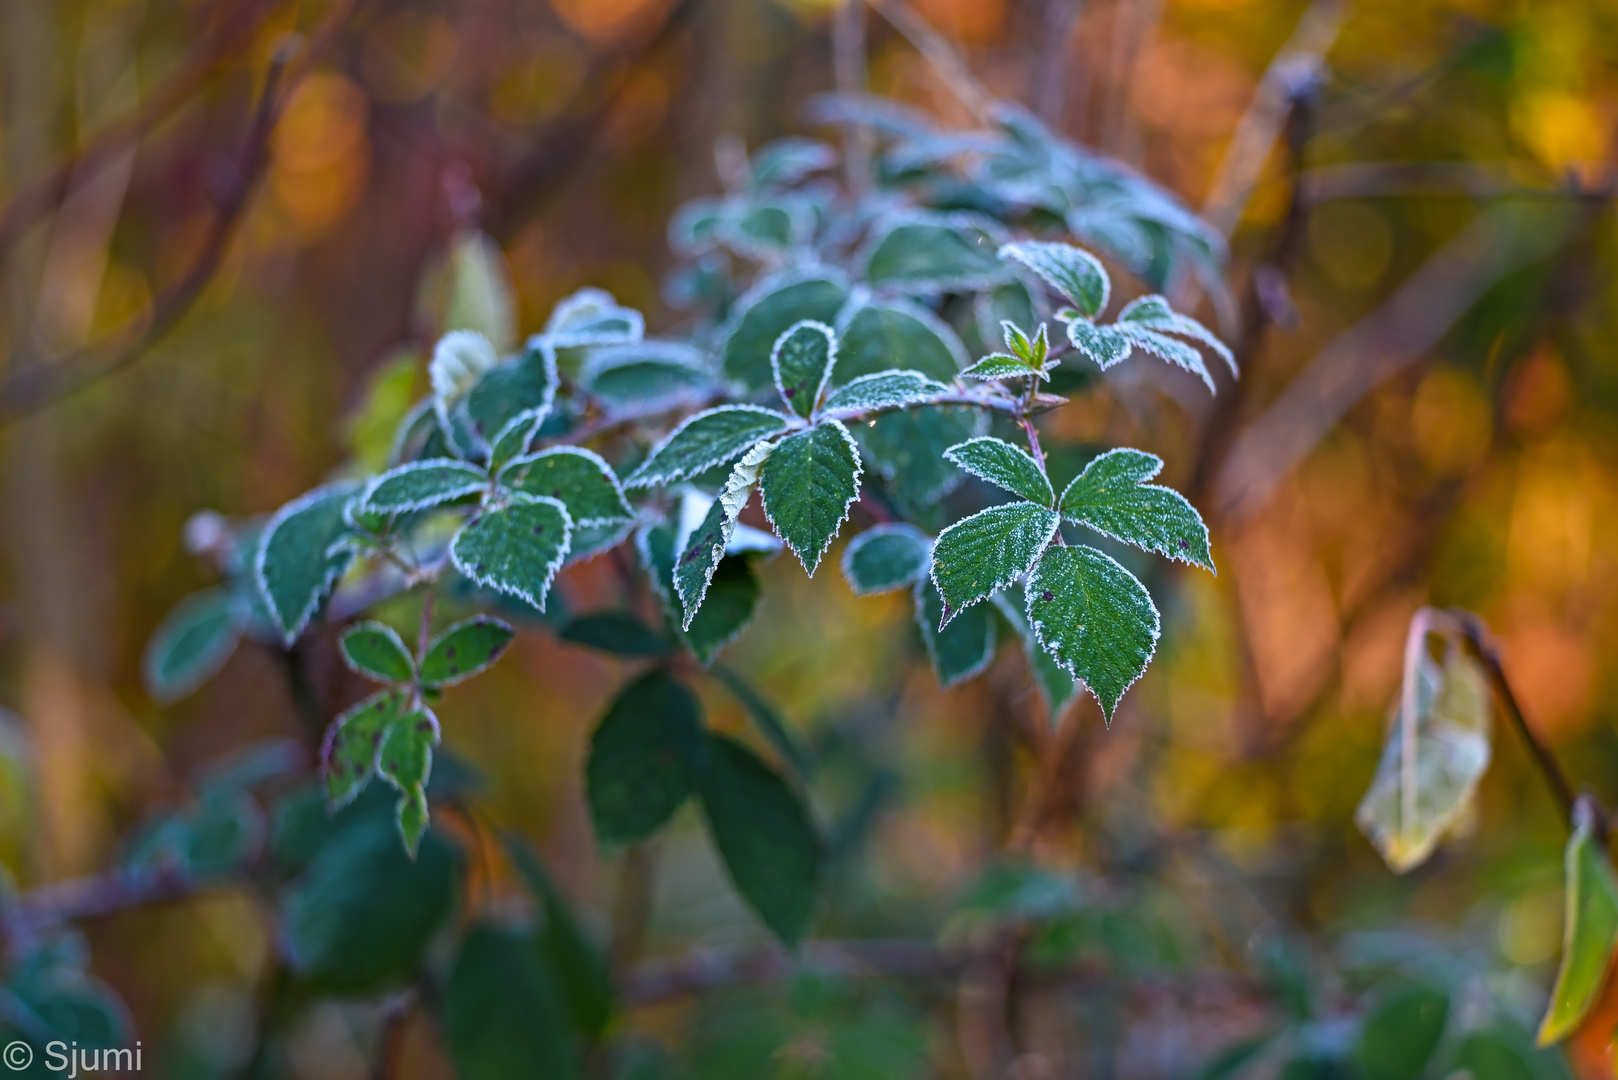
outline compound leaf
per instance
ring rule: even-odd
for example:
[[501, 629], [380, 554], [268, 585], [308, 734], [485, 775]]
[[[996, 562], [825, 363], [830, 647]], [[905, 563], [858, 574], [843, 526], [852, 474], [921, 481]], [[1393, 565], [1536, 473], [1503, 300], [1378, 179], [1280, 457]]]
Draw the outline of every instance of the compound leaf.
[[594, 732], [585, 772], [587, 800], [598, 840], [604, 847], [640, 842], [664, 825], [696, 787], [707, 761], [708, 746], [699, 704], [686, 689], [661, 670], [654, 670], [628, 685], [614, 701]]
[[503, 653], [516, 634], [511, 626], [496, 618], [480, 615], [455, 624], [436, 637], [430, 644], [421, 664], [420, 680], [423, 687], [438, 688], [457, 684], [476, 675], [491, 666]]
[[350, 529], [343, 512], [357, 488], [354, 483], [339, 483], [315, 489], [279, 509], [266, 525], [255, 560], [254, 575], [273, 621], [288, 645], [297, 639], [334, 583], [348, 567], [353, 553], [334, 547]]
[[543, 612], [550, 583], [569, 552], [572, 524], [564, 504], [553, 498], [513, 493], [507, 505], [488, 510], [458, 531], [450, 543], [450, 556], [460, 573], [477, 584], [516, 597]]
[[1215, 389], [1215, 384], [1200, 353], [1192, 346], [1152, 329], [1136, 324], [1119, 322], [1109, 329], [1121, 334], [1134, 345], [1198, 376], [1212, 393]]
[[873, 527], [853, 538], [845, 548], [842, 559], [842, 572], [856, 595], [870, 595], [892, 591], [910, 586], [924, 578], [931, 559], [932, 540], [919, 529], [906, 523], [884, 523]]
[[1029, 241], [1004, 245], [999, 251], [1000, 259], [1012, 259], [1031, 269], [1086, 316], [1092, 319], [1105, 308], [1110, 289], [1108, 275], [1098, 260], [1085, 251], [1068, 244]]
[[390, 725], [383, 739], [377, 761], [377, 772], [401, 793], [396, 808], [396, 822], [408, 853], [415, 858], [429, 818], [426, 788], [431, 769], [433, 748], [438, 744], [440, 736], [438, 720], [429, 709], [420, 708], [400, 717]]
[[377, 622], [369, 621], [357, 624], [345, 632], [340, 639], [340, 650], [346, 665], [352, 670], [381, 683], [403, 683], [411, 681], [414, 675], [414, 662], [408, 649], [397, 633], [392, 628]]
[[1153, 655], [1160, 630], [1160, 616], [1146, 589], [1128, 570], [1098, 550], [1080, 545], [1049, 549], [1035, 567], [1026, 588], [1027, 617], [1043, 648], [1070, 674], [1082, 680], [1101, 705], [1108, 723], [1125, 691], [1141, 676]]
[[1113, 538], [1173, 559], [1215, 571], [1206, 524], [1190, 502], [1170, 488], [1147, 483], [1161, 471], [1163, 461], [1155, 455], [1123, 447], [1096, 456], [1063, 492], [1059, 508], [1065, 518]]
[[1061, 519], [1054, 511], [1032, 503], [1020, 502], [992, 507], [953, 524], [939, 535], [933, 547], [931, 577], [945, 603], [941, 625], [945, 625], [962, 610], [981, 601], [1028, 572], [1055, 535]]
[[861, 467], [858, 451], [847, 429], [837, 420], [829, 420], [777, 442], [758, 476], [766, 514], [776, 530], [797, 555], [811, 576], [858, 496]]
[[499, 482], [509, 489], [533, 496], [546, 496], [559, 501], [566, 507], [574, 527], [589, 527], [628, 520], [633, 515], [611, 465], [591, 450], [573, 447], [555, 447], [512, 460], [500, 473]]
[[714, 736], [711, 740], [710, 761], [701, 784], [702, 802], [709, 831], [737, 890], [781, 942], [792, 946], [802, 939], [812, 919], [822, 867], [822, 845], [799, 794], [746, 747], [726, 736]]
[[334, 809], [347, 805], [368, 783], [374, 774], [382, 743], [390, 727], [403, 713], [409, 701], [409, 692], [399, 687], [389, 687], [362, 700], [340, 714], [328, 728], [321, 748], [321, 762], [328, 804]]
[[1132, 301], [1118, 315], [1116, 324], [1130, 324], [1152, 330], [1177, 334], [1194, 339], [1210, 349], [1224, 361], [1234, 375], [1239, 375], [1239, 370], [1232, 352], [1222, 341], [1197, 320], [1173, 311], [1166, 298], [1159, 295], [1147, 295]]
[[717, 407], [691, 416], [668, 435], [625, 482], [626, 488], [637, 489], [670, 484], [735, 460], [758, 442], [786, 431], [790, 423], [788, 417], [774, 410], [742, 405]]
[[945, 451], [945, 456], [957, 465], [976, 476], [1042, 506], [1051, 506], [1056, 499], [1049, 480], [1041, 468], [1027, 452], [1001, 439], [986, 436], [969, 440], [951, 447]]
[[199, 592], [185, 598], [166, 615], [153, 634], [143, 657], [142, 671], [148, 692], [160, 703], [173, 702], [188, 695], [219, 671], [236, 647], [238, 640], [233, 618], [234, 599], [230, 589], [219, 587]]
[[1562, 957], [1547, 1010], [1536, 1037], [1541, 1047], [1560, 1041], [1577, 1030], [1601, 993], [1618, 934], [1618, 882], [1604, 844], [1597, 835], [1589, 803], [1583, 801], [1576, 807], [1574, 827], [1565, 851], [1565, 907]]
[[805, 320], [793, 325], [776, 340], [771, 353], [771, 365], [776, 388], [787, 407], [799, 416], [807, 418], [813, 414], [837, 361], [837, 337], [831, 327], [817, 321]]

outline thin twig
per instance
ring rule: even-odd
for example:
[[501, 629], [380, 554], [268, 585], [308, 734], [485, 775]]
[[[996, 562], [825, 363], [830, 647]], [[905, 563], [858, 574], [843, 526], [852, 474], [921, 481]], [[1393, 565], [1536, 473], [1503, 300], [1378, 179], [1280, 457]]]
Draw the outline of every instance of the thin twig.
[[880, 13], [932, 66], [950, 91], [962, 102], [978, 121], [985, 123], [991, 120], [991, 106], [995, 98], [971, 72], [968, 66], [948, 40], [903, 0], [867, 0], [870, 6]]
[[[836, 83], [840, 93], [852, 97], [864, 95], [867, 89], [867, 66], [865, 20], [865, 5], [863, 0], [843, 0], [834, 18], [832, 32]], [[850, 193], [857, 197], [867, 189], [871, 181], [871, 164], [873, 153], [872, 132], [856, 118], [850, 118], [844, 128], [844, 153], [845, 175]]]

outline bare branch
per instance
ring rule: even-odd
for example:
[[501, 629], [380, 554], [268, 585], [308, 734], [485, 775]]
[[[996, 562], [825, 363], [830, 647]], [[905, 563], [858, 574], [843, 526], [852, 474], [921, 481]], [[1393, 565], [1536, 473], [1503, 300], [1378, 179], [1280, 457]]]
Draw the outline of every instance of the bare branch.
[[867, 0], [932, 66], [947, 86], [980, 122], [989, 123], [991, 106], [994, 97], [971, 72], [968, 66], [948, 40], [903, 0]]

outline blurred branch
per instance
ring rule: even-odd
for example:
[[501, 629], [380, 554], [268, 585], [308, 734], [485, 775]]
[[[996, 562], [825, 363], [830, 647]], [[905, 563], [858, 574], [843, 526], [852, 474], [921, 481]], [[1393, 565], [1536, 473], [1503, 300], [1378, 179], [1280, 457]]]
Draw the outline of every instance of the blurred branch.
[[121, 869], [35, 888], [15, 897], [0, 913], [0, 932], [8, 945], [64, 924], [110, 916], [133, 908], [185, 898], [199, 891], [199, 884], [189, 875], [170, 868], [134, 872]]
[[990, 106], [995, 98], [971, 72], [968, 66], [949, 41], [903, 0], [865, 0], [872, 8], [879, 12], [928, 62], [940, 76], [946, 85], [980, 122], [990, 123]]
[[1238, 439], [1218, 475], [1215, 493], [1223, 512], [1247, 516], [1262, 506], [1280, 481], [1352, 407], [1376, 387], [1420, 358], [1491, 288], [1512, 273], [1560, 248], [1573, 232], [1574, 216], [1552, 207], [1528, 214], [1523, 206], [1510, 204], [1482, 213], [1425, 263], [1380, 307], [1331, 341]]
[[[864, 95], [867, 91], [867, 57], [865, 23], [865, 6], [863, 0], [842, 0], [833, 22], [833, 54], [837, 89], [841, 94], [852, 96]], [[850, 119], [844, 127], [845, 173], [849, 190], [856, 195], [863, 193], [870, 184], [873, 142], [870, 130], [856, 119]]]
[[1040, 19], [1041, 39], [1032, 95], [1032, 103], [1038, 117], [1053, 129], [1061, 129], [1067, 94], [1066, 73], [1072, 61], [1068, 53], [1073, 32], [1084, 9], [1084, 0], [1046, 0]]
[[300, 50], [296, 41], [284, 44], [273, 56], [239, 154], [232, 183], [217, 206], [215, 216], [198, 253], [184, 274], [156, 297], [148, 316], [125, 329], [120, 343], [90, 348], [41, 362], [28, 362], [24, 356], [13, 356], [9, 375], [0, 385], [0, 427], [81, 390], [129, 366], [188, 313], [212, 281], [269, 159], [269, 142], [284, 103], [318, 56], [329, 47], [362, 0], [342, 0]]
[[1606, 200], [1618, 193], [1618, 169], [1595, 162], [1575, 171], [1583, 177], [1601, 176], [1598, 182], [1579, 185], [1535, 186], [1522, 182], [1521, 175], [1534, 167], [1511, 162], [1362, 162], [1320, 167], [1306, 171], [1301, 178], [1304, 201], [1312, 204], [1339, 199], [1425, 195], [1448, 195], [1477, 198], [1505, 197]]
[[219, 28], [204, 39], [185, 61], [162, 82], [139, 108], [96, 132], [78, 149], [44, 175], [23, 185], [0, 209], [0, 251], [14, 243], [32, 223], [58, 205], [73, 184], [81, 183], [115, 160], [203, 88], [220, 67], [244, 51], [284, 0], [272, 0], [256, 5], [219, 4], [231, 14]]
[[1259, 83], [1246, 112], [1240, 118], [1201, 207], [1201, 216], [1224, 236], [1231, 235], [1251, 197], [1274, 145], [1284, 128], [1294, 99], [1303, 88], [1317, 79], [1325, 56], [1336, 37], [1345, 14], [1340, 0], [1316, 0], [1300, 18], [1291, 37], [1274, 58]]

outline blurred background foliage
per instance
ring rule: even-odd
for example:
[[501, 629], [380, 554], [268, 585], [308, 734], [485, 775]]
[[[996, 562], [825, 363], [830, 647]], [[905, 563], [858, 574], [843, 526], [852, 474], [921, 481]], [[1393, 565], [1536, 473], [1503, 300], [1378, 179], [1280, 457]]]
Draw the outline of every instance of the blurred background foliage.
[[[972, 683], [939, 692], [902, 596], [856, 601], [835, 572], [807, 581], [789, 558], [770, 563], [761, 615], [723, 661], [750, 676], [818, 754], [814, 797], [838, 858], [818, 937], [1021, 941], [1046, 967], [1006, 990], [989, 969], [863, 980], [834, 958], [724, 994], [660, 996], [617, 1021], [610, 1064], [617, 1077], [1210, 1076], [1236, 1071], [1403, 1080], [1437, 1069], [1486, 1077], [1566, 1076], [1560, 1057], [1527, 1049], [1560, 944], [1562, 822], [1516, 744], [1499, 739], [1470, 832], [1408, 877], [1391, 876], [1351, 822], [1375, 763], [1410, 615], [1424, 603], [1470, 607], [1493, 625], [1524, 708], [1582, 785], [1618, 794], [1618, 377], [1612, 198], [1618, 186], [1618, 8], [1598, 0], [1357, 0], [911, 0], [992, 94], [1028, 104], [1062, 132], [1136, 165], [1230, 232], [1234, 305], [1200, 314], [1238, 344], [1245, 375], [1209, 405], [1155, 366], [1126, 365], [1041, 422], [1052, 456], [1069, 472], [1101, 442], [1151, 449], [1210, 520], [1219, 576], [1166, 571], [1160, 656], [1107, 731], [1089, 702], [1057, 746], [1014, 646]], [[504, 250], [525, 331], [580, 285], [603, 286], [668, 332], [690, 317], [666, 299], [668, 217], [682, 200], [714, 191], [735, 147], [813, 128], [801, 105], [835, 84], [831, 0], [7, 0], [0, 8], [0, 172], [5, 298], [0, 403], [0, 862], [15, 889], [93, 874], [153, 806], [181, 797], [206, 762], [257, 737], [313, 741], [296, 699], [309, 694], [329, 716], [362, 692], [325, 639], [301, 645], [302, 682], [290, 683], [280, 650], [245, 648], [196, 696], [161, 708], [140, 687], [141, 649], [163, 613], [214, 575], [179, 539], [200, 508], [242, 518], [275, 509], [350, 455], [379, 462], [396, 418], [424, 390], [433, 275], [458, 227], [477, 222]], [[636, 666], [538, 634], [523, 635], [504, 664], [442, 702], [445, 743], [491, 821], [533, 839], [587, 923], [604, 932], [647, 886], [650, 915], [636, 958], [763, 942], [687, 812], [663, 841], [629, 860], [599, 856], [582, 806], [579, 768], [590, 727]], [[85, 921], [92, 975], [118, 991], [162, 1075], [234, 1075], [253, 1056], [281, 934], [248, 894], [227, 890]], [[389, 1005], [356, 999], [306, 1009], [285, 1034], [285, 1075], [364, 1077]], [[866, 20], [869, 86], [958, 125], [972, 117], [935, 66], [873, 9]], [[207, 252], [217, 208], [243, 188], [253, 113], [267, 70], [286, 54], [298, 78], [207, 283], [172, 314], [173, 293]], [[116, 372], [42, 408], [13, 393], [31, 369], [82, 362], [168, 314], [179, 318]], [[462, 837], [464, 911], [516, 902], [510, 871]], [[396, 1076], [452, 1076], [442, 1032], [410, 1013]], [[1578, 1076], [1609, 1076], [1617, 993], [1568, 1051]], [[578, 612], [611, 602], [613, 568], [590, 562], [561, 578], [561, 600]], [[183, 99], [132, 141], [98, 136], [194, 73]], [[743, 732], [743, 704], [703, 683], [711, 726]], [[24, 198], [66, 160], [57, 213], [29, 212]], [[1276, 138], [1244, 146], [1237, 125], [1263, 126], [1267, 94]]]

